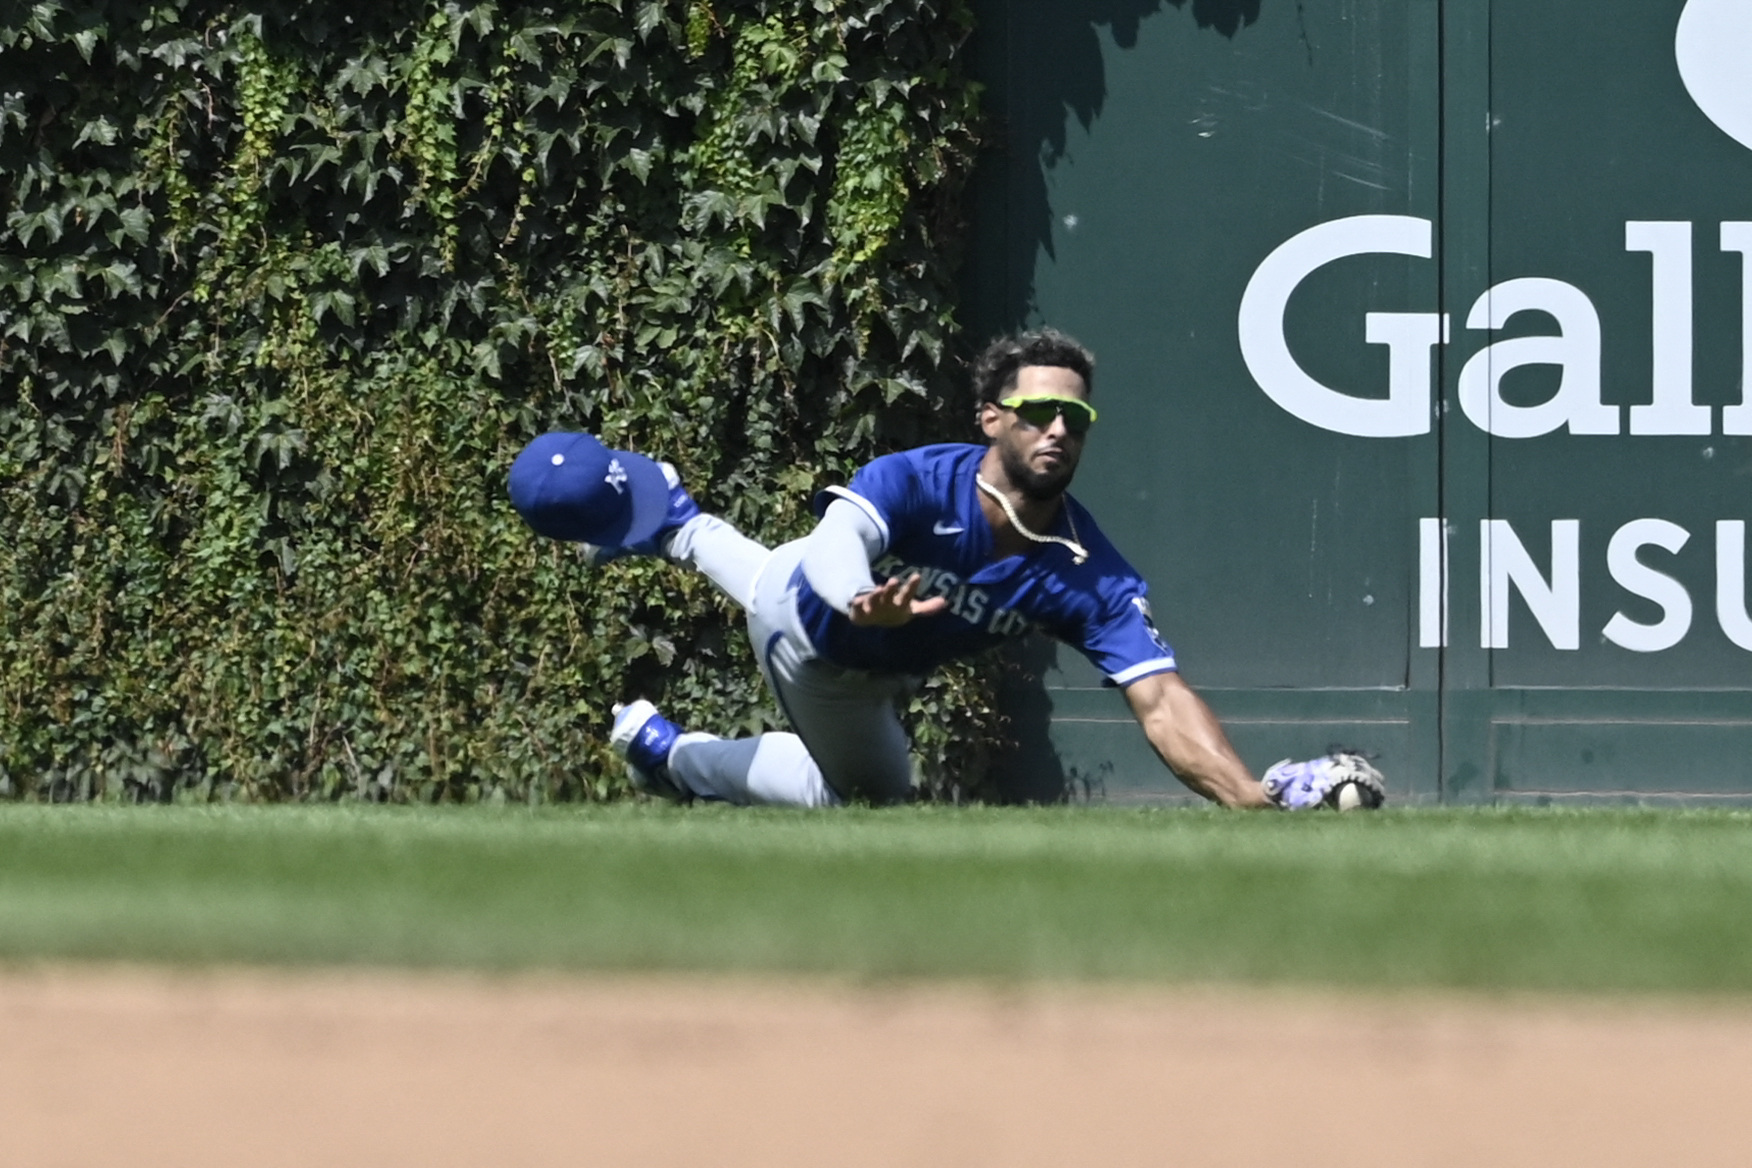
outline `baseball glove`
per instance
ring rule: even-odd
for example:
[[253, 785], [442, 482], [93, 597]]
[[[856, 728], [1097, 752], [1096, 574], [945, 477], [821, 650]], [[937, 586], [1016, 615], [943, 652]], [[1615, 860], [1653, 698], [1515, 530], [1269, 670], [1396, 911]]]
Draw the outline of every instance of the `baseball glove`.
[[1287, 810], [1303, 810], [1325, 807], [1337, 810], [1376, 809], [1385, 801], [1384, 776], [1363, 756], [1354, 752], [1335, 751], [1323, 757], [1297, 763], [1285, 758], [1268, 769], [1262, 779], [1266, 794], [1277, 807]]

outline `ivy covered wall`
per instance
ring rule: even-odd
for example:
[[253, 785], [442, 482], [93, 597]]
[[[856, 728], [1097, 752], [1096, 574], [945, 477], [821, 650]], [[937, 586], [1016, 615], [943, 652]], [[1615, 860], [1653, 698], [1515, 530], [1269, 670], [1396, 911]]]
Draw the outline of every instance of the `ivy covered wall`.
[[[605, 744], [610, 703], [643, 694], [689, 724], [735, 733], [775, 723], [732, 608], [702, 578], [656, 561], [585, 568], [572, 547], [533, 538], [506, 502], [505, 472], [522, 443], [547, 428], [580, 428], [677, 464], [701, 503], [771, 543], [806, 531], [808, 494], [883, 449], [970, 434], [951, 311], [960, 186], [971, 162], [974, 95], [959, 62], [970, 19], [961, 0], [506, 0], [476, 4], [310, 0], [41, 0], [0, 19], [0, 795], [48, 798], [607, 798], [625, 791]], [[913, 712], [928, 776], [974, 777], [993, 724], [980, 674], [962, 670], [925, 691]]]

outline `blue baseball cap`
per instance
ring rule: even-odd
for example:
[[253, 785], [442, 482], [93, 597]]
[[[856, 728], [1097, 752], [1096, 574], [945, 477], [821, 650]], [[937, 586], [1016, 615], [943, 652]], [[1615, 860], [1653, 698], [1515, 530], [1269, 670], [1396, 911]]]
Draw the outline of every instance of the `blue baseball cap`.
[[531, 441], [515, 459], [509, 475], [509, 494], [516, 509], [531, 528], [545, 537], [617, 548], [647, 540], [657, 532], [667, 515], [670, 487], [660, 466], [647, 457], [606, 447], [594, 437], [584, 433], [549, 432]]

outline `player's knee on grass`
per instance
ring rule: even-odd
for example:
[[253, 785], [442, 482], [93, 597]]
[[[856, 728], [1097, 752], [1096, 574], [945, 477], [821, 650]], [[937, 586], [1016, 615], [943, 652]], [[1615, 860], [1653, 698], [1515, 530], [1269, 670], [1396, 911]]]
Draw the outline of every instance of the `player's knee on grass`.
[[882, 756], [889, 752], [872, 751], [863, 759], [843, 760], [831, 770], [823, 770], [827, 781], [842, 801], [887, 805], [905, 802], [911, 797], [912, 775], [910, 755], [904, 755], [897, 759]]

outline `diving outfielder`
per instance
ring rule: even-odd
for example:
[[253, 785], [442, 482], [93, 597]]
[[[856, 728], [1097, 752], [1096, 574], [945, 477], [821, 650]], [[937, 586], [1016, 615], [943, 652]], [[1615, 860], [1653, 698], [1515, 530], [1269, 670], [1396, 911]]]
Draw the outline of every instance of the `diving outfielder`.
[[1123, 694], [1156, 753], [1189, 789], [1229, 807], [1378, 806], [1381, 777], [1363, 758], [1348, 754], [1275, 765], [1258, 781], [1241, 761], [1209, 707], [1178, 675], [1174, 653], [1153, 624], [1144, 581], [1105, 538], [1088, 512], [1066, 493], [1097, 415], [1089, 400], [1094, 358], [1074, 340], [1049, 329], [995, 341], [974, 365], [980, 425], [988, 444], [938, 444], [877, 458], [814, 500], [819, 523], [808, 537], [770, 550], [697, 507], [670, 465], [606, 447], [589, 434], [549, 433], [529, 443], [510, 470], [510, 498], [529, 525], [543, 536], [583, 543], [592, 564], [630, 555], [656, 555], [699, 569], [744, 609], [761, 672], [794, 731], [734, 739], [684, 732], [643, 699], [618, 707], [610, 738], [640, 790], [672, 799], [817, 807], [853, 800], [892, 804], [910, 797], [912, 768], [897, 705], [937, 666], [1037, 629], [1081, 651]]

